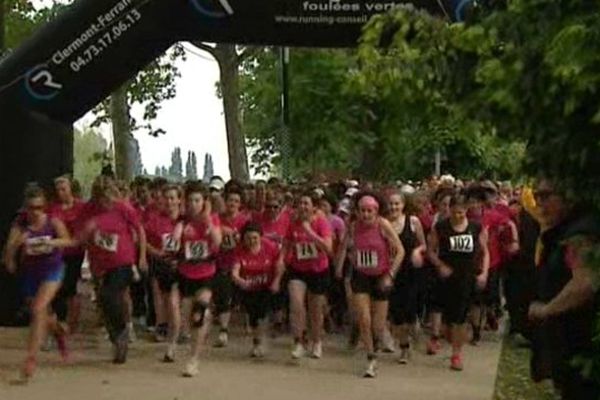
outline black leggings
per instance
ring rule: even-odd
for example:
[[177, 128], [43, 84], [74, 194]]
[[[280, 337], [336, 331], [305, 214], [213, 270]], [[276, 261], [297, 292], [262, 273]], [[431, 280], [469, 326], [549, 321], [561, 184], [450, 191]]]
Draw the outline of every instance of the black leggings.
[[77, 294], [77, 286], [81, 273], [81, 267], [84, 259], [83, 255], [78, 255], [74, 256], [64, 256], [65, 270], [65, 276], [61, 287], [57, 295], [53, 301], [52, 306], [53, 310], [56, 312], [58, 320], [61, 322], [65, 322], [67, 318], [68, 308], [68, 301]]
[[272, 308], [274, 298], [272, 293], [267, 290], [260, 290], [262, 291], [248, 292], [243, 292], [242, 299], [242, 303], [249, 317], [249, 323], [251, 328], [255, 329], [258, 327], [260, 320], [265, 319], [267, 315]]
[[130, 266], [122, 266], [105, 274], [100, 280], [99, 293], [99, 301], [102, 309], [106, 327], [110, 337], [110, 340], [114, 343], [122, 332], [126, 329], [126, 317], [125, 319], [126, 310], [124, 298], [125, 291], [132, 281], [132, 271]]

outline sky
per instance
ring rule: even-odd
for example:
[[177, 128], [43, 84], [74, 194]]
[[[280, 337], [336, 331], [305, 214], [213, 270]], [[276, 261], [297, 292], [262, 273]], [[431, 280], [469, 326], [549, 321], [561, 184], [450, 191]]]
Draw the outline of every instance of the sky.
[[[167, 133], [156, 138], [142, 132], [133, 133], [140, 146], [143, 165], [149, 173], [153, 174], [156, 166], [170, 166], [172, 148], [181, 147], [183, 162], [185, 166], [187, 151], [195, 151], [198, 161], [198, 174], [202, 175], [205, 153], [209, 153], [213, 156], [214, 172], [226, 179], [230, 177], [225, 126], [222, 102], [216, 95], [216, 83], [219, 78], [218, 64], [207, 54], [186, 43], [184, 46], [195, 53], [188, 52], [187, 61], [177, 61], [181, 76], [176, 83], [176, 98], [163, 102], [153, 126], [164, 129]], [[93, 120], [93, 115], [88, 114], [75, 124], [79, 127], [87, 125]], [[132, 114], [136, 120], [142, 121], [143, 113], [142, 107], [133, 107]], [[102, 132], [109, 141], [111, 140], [111, 129], [109, 124], [101, 128]], [[202, 58], [194, 54], [206, 54], [206, 57]]]
[[[165, 130], [166, 134], [156, 138], [141, 132], [133, 134], [139, 142], [143, 165], [151, 175], [157, 166], [169, 167], [172, 150], [176, 147], [181, 147], [184, 166], [186, 161], [187, 152], [191, 150], [196, 152], [198, 163], [198, 174], [202, 175], [204, 160], [204, 154], [208, 152], [212, 155], [215, 174], [220, 175], [226, 179], [230, 177], [224, 116], [222, 102], [216, 95], [216, 83], [219, 79], [218, 63], [209, 55], [187, 43], [183, 44], [194, 53], [206, 56], [199, 56], [188, 52], [187, 61], [179, 60], [177, 64], [182, 75], [176, 82], [176, 98], [163, 102], [153, 126]], [[93, 115], [88, 114], [76, 123], [76, 127], [81, 128], [92, 123]], [[139, 107], [132, 110], [133, 117], [140, 122], [143, 120], [143, 109]], [[112, 141], [111, 126], [107, 125], [100, 128], [107, 140]], [[39, 7], [51, 5], [52, 0], [33, 0], [34, 6]]]

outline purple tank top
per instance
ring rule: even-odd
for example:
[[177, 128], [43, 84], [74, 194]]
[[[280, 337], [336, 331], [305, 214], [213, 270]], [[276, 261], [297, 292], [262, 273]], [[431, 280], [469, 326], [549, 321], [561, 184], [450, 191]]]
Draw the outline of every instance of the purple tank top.
[[62, 255], [60, 250], [48, 246], [47, 241], [51, 239], [57, 238], [57, 234], [49, 219], [44, 227], [39, 231], [35, 231], [28, 227], [24, 228], [29, 235], [22, 247], [21, 252], [21, 266], [29, 273], [42, 273], [60, 268], [62, 265]]

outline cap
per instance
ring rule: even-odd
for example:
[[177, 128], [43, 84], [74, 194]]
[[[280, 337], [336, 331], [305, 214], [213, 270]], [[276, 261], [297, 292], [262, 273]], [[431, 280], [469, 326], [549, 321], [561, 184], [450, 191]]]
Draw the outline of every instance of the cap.
[[405, 194], [412, 194], [416, 191], [414, 187], [408, 184], [404, 184], [400, 189], [401, 192]]
[[489, 180], [484, 180], [486, 181], [482, 181], [479, 186], [483, 189], [494, 192], [498, 192], [496, 191], [498, 190], [496, 186], [493, 182]]
[[359, 186], [359, 182], [356, 180], [349, 180], [345, 183], [351, 188], [357, 188]]
[[213, 179], [212, 178], [209, 184], [209, 189], [213, 189], [215, 190], [222, 191], [223, 190], [225, 185], [223, 181], [221, 179], [217, 178]]
[[359, 189], [355, 187], [351, 187], [347, 189], [345, 193], [345, 196], [349, 197], [353, 197], [355, 194], [359, 192]]
[[346, 214], [350, 214], [351, 212], [351, 203], [350, 199], [344, 199], [342, 200], [341, 200], [338, 206], [338, 211]]

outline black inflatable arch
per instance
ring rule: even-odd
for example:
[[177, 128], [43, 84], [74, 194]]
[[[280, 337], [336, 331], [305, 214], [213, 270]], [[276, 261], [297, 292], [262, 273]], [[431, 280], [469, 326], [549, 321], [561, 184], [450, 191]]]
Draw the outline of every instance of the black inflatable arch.
[[[340, 47], [355, 46], [361, 28], [371, 15], [380, 13], [408, 2], [390, 0], [77, 0], [57, 18], [42, 28], [28, 41], [0, 63], [0, 117], [2, 128], [0, 135], [2, 202], [0, 213], [0, 243], [2, 243], [14, 212], [21, 203], [21, 191], [26, 181], [48, 182], [54, 177], [72, 170], [72, 124], [116, 88], [178, 41], [195, 40], [244, 44], [259, 44], [316, 47]], [[460, 10], [468, 1], [415, 0], [416, 6], [441, 14], [451, 10]]]

